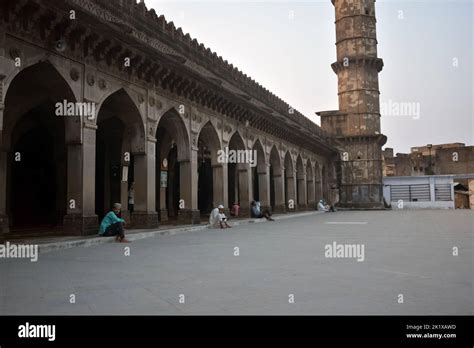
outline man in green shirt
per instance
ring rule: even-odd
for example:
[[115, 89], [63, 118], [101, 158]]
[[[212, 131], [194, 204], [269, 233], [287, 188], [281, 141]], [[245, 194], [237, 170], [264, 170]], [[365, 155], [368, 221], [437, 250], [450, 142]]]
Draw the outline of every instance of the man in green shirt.
[[100, 225], [99, 234], [101, 236], [116, 236], [116, 242], [130, 242], [125, 238], [124, 231], [125, 220], [117, 216], [120, 214], [121, 208], [121, 203], [115, 203], [112, 210], [106, 214], [102, 221]]

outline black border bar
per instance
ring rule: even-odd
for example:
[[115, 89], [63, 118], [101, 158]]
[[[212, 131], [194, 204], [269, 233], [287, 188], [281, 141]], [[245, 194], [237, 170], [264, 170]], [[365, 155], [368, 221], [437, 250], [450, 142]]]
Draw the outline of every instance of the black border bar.
[[[90, 344], [108, 345], [181, 344], [191, 345], [204, 344], [209, 345], [244, 344], [272, 345], [279, 344], [291, 345], [304, 344], [338, 344], [353, 345], [358, 344], [428, 346], [443, 346], [450, 347], [459, 346], [474, 347], [474, 321], [472, 316], [2, 316], [0, 320], [0, 348], [16, 346], [49, 346], [69, 344], [77, 345]], [[37, 325], [55, 325], [55, 341], [51, 342], [46, 338], [19, 338], [19, 327], [27, 323]], [[429, 336], [435, 334], [455, 334], [456, 338], [407, 338], [407, 334], [416, 333]], [[412, 328], [418, 326], [418, 331]]]

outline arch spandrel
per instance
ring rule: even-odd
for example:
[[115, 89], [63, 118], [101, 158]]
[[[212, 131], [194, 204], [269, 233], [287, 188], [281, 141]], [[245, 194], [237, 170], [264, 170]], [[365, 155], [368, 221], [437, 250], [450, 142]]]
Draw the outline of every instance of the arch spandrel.
[[211, 120], [208, 120], [200, 129], [196, 139], [204, 141], [207, 147], [208, 146], [211, 153], [211, 160], [213, 165], [218, 163], [217, 159], [218, 157], [218, 151], [222, 149], [221, 140], [218, 133]]

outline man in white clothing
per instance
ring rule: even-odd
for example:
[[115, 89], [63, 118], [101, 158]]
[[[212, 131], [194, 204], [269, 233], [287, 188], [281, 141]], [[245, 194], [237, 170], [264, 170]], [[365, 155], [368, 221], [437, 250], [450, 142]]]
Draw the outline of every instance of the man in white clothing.
[[224, 207], [223, 205], [219, 205], [218, 207], [213, 209], [211, 212], [209, 219], [209, 223], [212, 227], [216, 228], [216, 227], [220, 226], [220, 228], [231, 228], [231, 227], [227, 222], [227, 218], [224, 213]]

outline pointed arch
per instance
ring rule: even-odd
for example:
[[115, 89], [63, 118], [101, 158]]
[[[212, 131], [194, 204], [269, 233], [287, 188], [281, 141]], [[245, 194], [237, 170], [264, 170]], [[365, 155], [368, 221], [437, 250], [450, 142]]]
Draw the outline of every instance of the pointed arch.
[[[252, 191], [250, 176], [251, 174], [249, 165], [244, 163], [235, 163], [229, 162], [227, 167], [228, 175], [227, 173], [228, 183], [228, 206], [231, 207], [235, 201], [240, 204], [241, 208], [240, 212], [242, 217], [249, 216], [250, 212], [249, 208], [251, 196], [251, 189]], [[235, 131], [231, 137], [228, 145], [229, 151], [236, 151], [247, 150], [244, 140], [238, 131]]]
[[284, 191], [284, 184], [282, 166], [280, 154], [275, 144], [271, 148], [269, 159], [270, 169], [270, 204], [273, 212], [285, 212]]
[[[218, 151], [222, 149], [221, 145], [221, 141], [218, 133], [211, 121], [207, 121], [201, 128], [198, 134], [198, 148], [200, 143], [206, 147], [206, 151], [208, 151], [212, 164], [215, 165], [217, 164]], [[200, 151], [202, 150], [200, 147]]]
[[289, 212], [295, 209], [297, 203], [296, 194], [296, 181], [293, 161], [289, 150], [288, 149], [284, 157], [284, 186], [285, 206]]
[[253, 145], [253, 148], [252, 148], [254, 156], [253, 162], [251, 166], [252, 185], [253, 199], [261, 202], [262, 208], [266, 209], [270, 208], [270, 199], [269, 174], [267, 170], [267, 165], [266, 154], [263, 146], [259, 138], [257, 138]]
[[178, 219], [179, 206], [179, 202], [181, 194], [181, 182], [186, 173], [181, 173], [182, 169], [182, 163], [190, 160], [190, 138], [188, 130], [184, 121], [179, 113], [174, 106], [166, 111], [159, 119], [156, 126], [155, 135], [157, 140], [156, 147], [156, 155], [155, 204], [159, 213], [159, 218], [161, 222]]
[[[61, 226], [67, 211], [67, 193], [69, 180], [67, 159], [68, 155], [67, 144], [81, 144], [81, 116], [64, 117], [57, 114], [57, 103], [76, 102], [76, 97], [69, 83], [49, 61], [43, 61], [26, 67], [13, 76], [9, 82], [4, 101], [5, 107], [0, 126], [0, 167], [2, 171], [0, 175], [0, 215], [9, 215], [11, 227], [32, 228], [44, 227], [49, 230], [54, 226]], [[15, 154], [20, 154], [22, 161], [15, 161]]]
[[185, 123], [175, 107], [172, 107], [166, 112], [162, 115], [158, 121], [156, 131], [158, 143], [160, 140], [158, 133], [158, 129], [163, 128], [171, 137], [172, 143], [177, 145], [178, 153], [178, 160], [181, 161], [185, 160], [189, 160], [190, 156], [190, 136], [187, 128]]
[[210, 213], [213, 208], [221, 204], [225, 204], [224, 200], [223, 179], [223, 163], [218, 163], [218, 151], [222, 149], [218, 134], [211, 121], [207, 121], [202, 127], [198, 135], [198, 208], [202, 217]]
[[134, 157], [143, 155], [147, 152], [145, 126], [140, 111], [133, 99], [123, 87], [110, 94], [101, 102], [97, 115], [96, 174], [96, 213], [101, 219], [114, 203], [120, 202], [122, 206], [122, 215], [127, 221], [131, 217], [128, 208], [128, 193], [134, 180], [144, 174], [137, 170]]
[[145, 153], [145, 126], [140, 111], [135, 102], [128, 92], [123, 87], [105, 97], [100, 104], [97, 115], [97, 124], [100, 131], [100, 123], [109, 121], [110, 119], [115, 118], [121, 122], [124, 127], [124, 147], [134, 153]]

